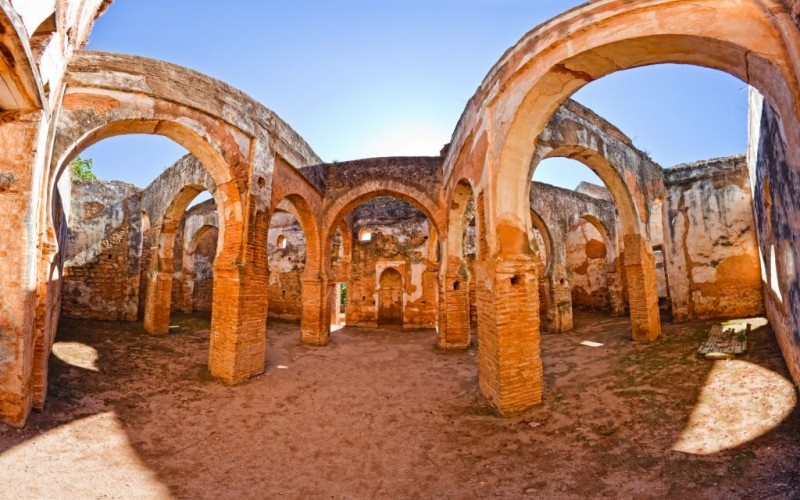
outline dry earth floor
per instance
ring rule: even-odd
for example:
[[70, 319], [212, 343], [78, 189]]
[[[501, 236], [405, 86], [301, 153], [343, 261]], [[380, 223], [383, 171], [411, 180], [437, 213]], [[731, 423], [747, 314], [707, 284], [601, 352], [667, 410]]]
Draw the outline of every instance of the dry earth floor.
[[[712, 322], [664, 326], [664, 337], [650, 346], [630, 343], [628, 319], [578, 312], [574, 333], [542, 336], [546, 389], [544, 405], [514, 418], [496, 418], [478, 394], [476, 350], [446, 353], [434, 349], [435, 332], [345, 328], [334, 333], [332, 343], [323, 349], [300, 346], [298, 325], [270, 322], [267, 374], [240, 386], [228, 388], [211, 381], [206, 370], [209, 321], [197, 316], [175, 316], [173, 334], [162, 338], [146, 336], [138, 324], [63, 320], [50, 364], [50, 395], [44, 412], [33, 414], [24, 430], [0, 427], [0, 498], [517, 498], [525, 496], [546, 498], [799, 498], [800, 490], [800, 409], [770, 328], [759, 328], [749, 336], [750, 352], [738, 361], [714, 362], [696, 359], [695, 352]], [[583, 340], [602, 342], [602, 348], [578, 345]]]

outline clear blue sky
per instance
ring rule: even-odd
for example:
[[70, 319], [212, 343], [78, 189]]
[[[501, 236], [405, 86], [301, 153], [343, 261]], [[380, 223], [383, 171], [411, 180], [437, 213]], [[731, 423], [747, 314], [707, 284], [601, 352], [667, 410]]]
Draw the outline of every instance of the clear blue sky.
[[[576, 0], [231, 0], [224, 2], [205, 0], [117, 0], [95, 26], [88, 48], [150, 56], [190, 67], [238, 87], [272, 109], [295, 128], [325, 161], [392, 155], [436, 155], [450, 136], [465, 105], [494, 62], [527, 31], [556, 14], [583, 2]], [[664, 166], [711, 157], [741, 153], [746, 149], [747, 92], [743, 83], [727, 75], [699, 68], [668, 65], [622, 72], [592, 83], [574, 97], [612, 122]], [[167, 139], [149, 136], [126, 136], [103, 141], [82, 154], [93, 159], [98, 176], [145, 185], [186, 152]], [[572, 168], [569, 161], [550, 160], [538, 171], [535, 179], [571, 188], [581, 180], [594, 178], [585, 167]]]

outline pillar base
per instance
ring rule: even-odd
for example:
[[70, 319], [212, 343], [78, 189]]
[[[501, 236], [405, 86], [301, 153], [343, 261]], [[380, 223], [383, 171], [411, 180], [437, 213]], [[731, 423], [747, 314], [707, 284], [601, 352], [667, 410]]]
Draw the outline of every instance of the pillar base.
[[330, 337], [330, 327], [334, 285], [326, 280], [315, 278], [307, 278], [302, 280], [302, 306], [301, 329], [301, 342], [305, 345], [317, 347], [323, 347], [328, 344]]

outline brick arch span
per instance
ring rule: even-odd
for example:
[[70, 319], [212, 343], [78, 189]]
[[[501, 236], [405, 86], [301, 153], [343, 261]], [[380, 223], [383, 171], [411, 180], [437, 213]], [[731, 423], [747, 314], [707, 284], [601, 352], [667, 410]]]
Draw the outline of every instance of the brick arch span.
[[[441, 235], [442, 216], [439, 204], [427, 193], [415, 187], [397, 181], [372, 179], [364, 182], [348, 191], [341, 196], [334, 199], [329, 198], [326, 192], [326, 201], [322, 219], [322, 248], [326, 250], [330, 248], [333, 237], [341, 222], [349, 212], [359, 205], [372, 199], [383, 197], [393, 197], [404, 201], [414, 206], [425, 214], [437, 234]], [[323, 252], [324, 269], [326, 273], [330, 274], [330, 257]]]
[[[607, 251], [606, 259], [610, 262], [615, 260], [617, 251], [615, 242], [613, 238], [614, 231], [609, 228], [608, 224], [595, 214], [581, 214], [578, 220], [586, 221], [594, 227], [598, 232], [600, 234]], [[573, 225], [578, 222], [577, 220]]]
[[[387, 157], [351, 161], [323, 165], [324, 173], [324, 198], [321, 227], [323, 236], [322, 247], [326, 252], [329, 248], [336, 224], [354, 207], [370, 199], [382, 196], [389, 196], [401, 199], [415, 206], [425, 214], [441, 239], [442, 238], [446, 215], [439, 202], [442, 191], [442, 157]], [[328, 262], [324, 269], [329, 272]]]
[[[418, 158], [383, 158], [382, 159], [364, 160], [342, 164], [328, 165], [327, 182], [321, 221], [321, 272], [319, 302], [320, 308], [320, 327], [318, 335], [314, 339], [314, 345], [326, 345], [329, 339], [331, 311], [333, 306], [335, 277], [330, 252], [334, 236], [337, 230], [342, 231], [343, 238], [347, 238], [346, 217], [355, 207], [374, 198], [385, 197], [393, 197], [409, 203], [424, 213], [435, 232], [441, 237], [442, 212], [435, 196], [440, 192], [441, 159], [422, 159], [421, 168], [414, 168], [415, 164], [420, 165]], [[407, 175], [405, 179], [395, 170], [389, 170], [388, 179], [373, 175], [371, 169], [395, 162], [411, 167], [404, 171]], [[342, 242], [351, 246], [353, 242]]]
[[318, 278], [320, 274], [321, 250], [320, 216], [322, 212], [323, 196], [318, 187], [313, 184], [298, 170], [292, 167], [282, 158], [277, 158], [273, 172], [273, 178], [270, 214], [281, 208], [291, 212], [297, 219], [300, 224], [305, 236], [307, 249], [306, 256], [306, 272], [309, 276]]
[[[798, 125], [798, 70], [800, 35], [784, 1], [772, 0], [740, 0], [735, 2], [662, 0], [603, 0], [584, 4], [536, 28], [505, 53], [488, 74], [464, 112], [454, 136], [452, 151], [464, 152], [457, 161], [454, 154], [445, 163], [447, 186], [466, 176], [484, 183], [476, 189], [487, 189], [489, 239], [495, 272], [485, 291], [491, 306], [485, 334], [491, 341], [484, 343], [493, 351], [482, 358], [481, 389], [490, 402], [502, 412], [517, 412], [541, 401], [542, 384], [539, 339], [535, 333], [518, 332], [520, 323], [538, 325], [534, 290], [525, 297], [517, 286], [535, 280], [526, 233], [528, 216], [527, 181], [537, 140], [559, 106], [573, 93], [589, 82], [619, 70], [661, 63], [692, 64], [725, 71], [753, 85], [763, 93], [779, 115], [781, 140], [787, 144], [787, 176], [800, 170], [800, 132]], [[649, 307], [631, 312], [634, 338], [650, 340], [659, 333], [658, 314]], [[625, 251], [626, 266], [651, 267], [652, 254], [643, 238], [629, 239], [626, 234]], [[656, 285], [645, 278], [642, 289], [629, 290], [631, 295], [647, 293]], [[524, 361], [513, 352], [532, 352], [536, 361]], [[513, 300], [519, 307], [502, 309], [501, 305]], [[794, 217], [792, 224], [800, 232], [800, 217]], [[505, 342], [514, 345], [514, 350], [503, 350]], [[508, 273], [517, 278], [507, 281]]]
[[306, 257], [305, 268], [301, 280], [301, 288], [302, 306], [300, 323], [301, 341], [308, 345], [321, 346], [327, 343], [330, 330], [330, 311], [324, 304], [329, 301], [329, 275], [322, 270], [322, 253], [320, 224], [323, 202], [323, 195], [318, 186], [314, 184], [298, 170], [292, 167], [280, 157], [276, 159], [273, 175], [271, 214], [278, 210], [283, 210], [293, 214], [301, 226], [306, 242]]
[[200, 239], [209, 231], [213, 229], [219, 230], [219, 226], [215, 223], [207, 222], [200, 226], [195, 230], [189, 233], [188, 243], [184, 245], [184, 250], [190, 253], [194, 253], [196, 250]]
[[[496, 220], [511, 219], [524, 208], [525, 198], [521, 185], [533, 154], [533, 147], [550, 119], [566, 98], [587, 83], [616, 71], [659, 63], [681, 63], [702, 66], [727, 72], [757, 87], [779, 111], [783, 122], [784, 138], [792, 141], [797, 135], [798, 88], [797, 73], [798, 36], [796, 27], [783, 3], [776, 0], [745, 0], [721, 3], [711, 0], [696, 2], [649, 0], [633, 3], [622, 0], [604, 0], [578, 7], [533, 30], [508, 51], [492, 69], [467, 107], [455, 135], [454, 151], [465, 147], [464, 141], [470, 138], [475, 154], [492, 164], [491, 176], [497, 184], [494, 191], [505, 193], [498, 201]], [[445, 173], [460, 170], [461, 166], [448, 160]], [[505, 252], [515, 252], [514, 248], [502, 249], [502, 242], [492, 240], [492, 246]], [[447, 175], [452, 180], [463, 175]], [[476, 133], [488, 129], [492, 133]], [[512, 185], [519, 189], [505, 190]]]
[[587, 108], [569, 99], [555, 112], [537, 140], [527, 179], [531, 179], [541, 161], [549, 158], [562, 157], [579, 161], [595, 173], [603, 181], [620, 210], [620, 218], [626, 234], [645, 234], [650, 221], [650, 201], [665, 196], [664, 175], [661, 167], [650, 159], [646, 154], [634, 146], [632, 140], [611, 124]]
[[165, 335], [169, 333], [174, 266], [174, 249], [178, 228], [189, 204], [201, 192], [207, 191], [214, 197], [216, 210], [216, 225], [219, 231], [218, 253], [220, 257], [215, 259], [214, 265], [223, 268], [232, 265], [237, 251], [224, 251], [226, 222], [223, 211], [219, 208], [224, 206], [224, 194], [218, 190], [210, 173], [196, 157], [189, 153], [161, 174], [143, 190], [141, 204], [143, 212], [150, 218], [152, 231], [150, 237], [156, 251], [150, 253], [150, 261], [141, 263], [147, 269], [146, 276], [144, 327], [148, 333], [156, 335]]
[[[196, 270], [195, 263], [197, 248], [201, 239], [210, 232], [215, 231], [219, 232], [219, 225], [216, 217], [216, 213], [191, 218], [192, 220], [187, 219], [185, 237], [182, 254], [181, 271], [180, 275], [181, 291], [180, 295], [181, 299], [179, 306], [180, 310], [185, 313], [190, 313], [194, 311], [194, 301]], [[213, 270], [212, 272], [212, 291], [213, 289]], [[192, 227], [188, 227], [191, 222]], [[217, 234], [216, 239], [219, 239]]]

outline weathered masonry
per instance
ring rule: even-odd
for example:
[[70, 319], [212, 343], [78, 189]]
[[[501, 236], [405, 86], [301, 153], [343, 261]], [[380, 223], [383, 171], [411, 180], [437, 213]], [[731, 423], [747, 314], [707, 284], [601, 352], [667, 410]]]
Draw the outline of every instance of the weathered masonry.
[[[0, 421], [21, 427], [32, 408], [44, 408], [48, 360], [60, 316], [141, 322], [152, 335], [167, 335], [171, 311], [211, 311], [209, 370], [221, 382], [234, 385], [264, 372], [268, 316], [301, 320], [301, 342], [322, 348], [330, 340], [331, 324], [394, 325], [404, 328], [437, 328], [439, 349], [468, 349], [477, 335], [480, 391], [500, 414], [512, 414], [540, 403], [543, 390], [540, 327], [554, 334], [572, 329], [572, 308], [587, 307], [630, 316], [632, 340], [647, 342], [659, 337], [664, 309], [677, 321], [767, 313], [795, 382], [800, 383], [800, 71], [800, 2], [787, 0], [640, 0], [598, 0], [571, 10], [529, 32], [500, 58], [470, 101], [440, 157], [380, 158], [326, 164], [300, 136], [269, 109], [227, 84], [170, 63], [133, 56], [80, 50], [109, 0], [1, 2], [0, 137], [4, 152], [0, 175], [0, 217], [11, 238], [0, 239], [2, 306], [0, 310]], [[657, 63], [693, 64], [724, 71], [752, 85], [748, 156], [718, 159], [664, 169], [638, 150], [623, 132], [568, 97], [585, 85], [616, 71]], [[108, 137], [142, 133], [166, 136], [191, 152], [144, 189], [120, 183], [73, 182], [65, 167], [84, 149]], [[601, 177], [606, 189], [586, 186], [575, 192], [529, 182], [540, 161], [563, 156], [582, 162]], [[200, 192], [208, 192], [213, 200], [188, 208]]]

